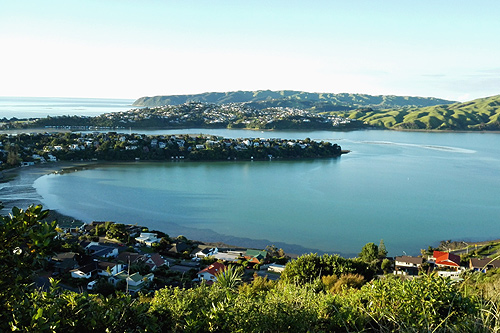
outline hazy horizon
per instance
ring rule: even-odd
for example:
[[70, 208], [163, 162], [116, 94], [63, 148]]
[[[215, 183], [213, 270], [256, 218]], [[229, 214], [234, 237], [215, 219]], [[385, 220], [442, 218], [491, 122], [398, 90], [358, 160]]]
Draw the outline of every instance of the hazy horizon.
[[500, 5], [497, 1], [456, 2], [452, 0], [408, 2], [389, 0], [382, 2], [354, 1], [318, 1], [311, 3], [279, 0], [271, 2], [258, 1], [248, 2], [221, 1], [206, 3], [201, 2], [90, 0], [84, 2], [55, 0], [41, 3], [33, 0], [19, 2], [0, 0], [0, 42], [6, 51], [0, 58], [1, 71], [0, 92], [1, 96], [135, 99], [145, 96], [194, 94], [246, 90], [291, 90], [313, 92], [432, 97], [463, 101], [500, 94], [500, 45], [495, 42], [500, 32], [497, 15]]

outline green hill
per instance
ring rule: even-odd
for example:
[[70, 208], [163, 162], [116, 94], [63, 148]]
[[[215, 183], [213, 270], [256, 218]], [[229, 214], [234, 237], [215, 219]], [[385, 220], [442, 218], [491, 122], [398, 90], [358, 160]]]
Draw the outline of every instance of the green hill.
[[166, 105], [177, 105], [189, 102], [199, 102], [219, 104], [236, 103], [254, 103], [253, 107], [259, 108], [260, 103], [262, 108], [277, 106], [272, 104], [280, 103], [290, 107], [309, 109], [313, 108], [315, 102], [319, 102], [317, 107], [318, 111], [334, 111], [342, 109], [346, 110], [363, 107], [378, 108], [394, 108], [408, 106], [430, 106], [444, 104], [450, 104], [454, 101], [434, 98], [385, 95], [381, 95], [375, 96], [363, 94], [354, 94], [342, 93], [338, 94], [330, 93], [315, 93], [287, 90], [280, 91], [260, 90], [255, 91], [215, 92], [190, 95], [178, 95], [145, 97], [141, 97], [133, 103], [134, 106], [147, 107], [156, 107]]
[[357, 110], [341, 114], [352, 119], [361, 120], [370, 125], [392, 129], [446, 130], [500, 130], [500, 94], [463, 103], [456, 103], [449, 105], [442, 105], [423, 107], [413, 107], [398, 109], [392, 109], [363, 111]]

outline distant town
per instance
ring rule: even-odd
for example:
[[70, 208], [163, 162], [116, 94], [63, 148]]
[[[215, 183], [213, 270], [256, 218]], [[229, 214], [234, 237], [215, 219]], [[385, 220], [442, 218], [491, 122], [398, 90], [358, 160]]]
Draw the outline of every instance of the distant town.
[[110, 130], [136, 128], [222, 128], [273, 129], [319, 129], [328, 130], [353, 129], [364, 127], [363, 122], [335, 115], [321, 114], [290, 107], [280, 107], [266, 108], [261, 110], [250, 107], [242, 103], [231, 103], [219, 105], [206, 103], [189, 102], [179, 105], [169, 105], [152, 108], [137, 108], [122, 112], [107, 113], [96, 117], [76, 116], [66, 116], [29, 119], [0, 119], [0, 129], [31, 128], [50, 128], [74, 130]]

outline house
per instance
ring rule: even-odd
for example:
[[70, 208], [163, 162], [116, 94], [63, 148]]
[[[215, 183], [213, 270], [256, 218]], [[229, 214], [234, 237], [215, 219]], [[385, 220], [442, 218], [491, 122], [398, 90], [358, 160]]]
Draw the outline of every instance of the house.
[[118, 248], [110, 246], [106, 246], [98, 243], [96, 242], [90, 242], [85, 248], [91, 256], [95, 258], [98, 257], [109, 258], [116, 257], [118, 254]]
[[116, 285], [120, 280], [124, 280], [126, 282], [128, 291], [134, 293], [139, 291], [143, 288], [155, 278], [153, 272], [143, 276], [138, 273], [138, 272], [130, 275], [124, 271], [121, 272], [109, 278], [108, 281], [116, 286]]
[[247, 261], [252, 264], [259, 264], [266, 259], [268, 254], [267, 251], [263, 250], [262, 251], [256, 250], [248, 249], [245, 254], [244, 256]]
[[91, 263], [70, 271], [71, 275], [71, 277], [76, 278], [84, 278], [88, 279], [95, 275], [97, 271], [97, 266], [96, 262]]
[[61, 273], [69, 271], [78, 267], [78, 263], [77, 258], [78, 258], [78, 254], [73, 252], [65, 252], [63, 253], [59, 253], [52, 257], [51, 260], [54, 264], [54, 271], [57, 272]]
[[194, 257], [197, 258], [203, 258], [207, 257], [212, 256], [218, 253], [219, 251], [217, 247], [214, 248], [212, 247], [200, 245], [197, 249], [195, 249]]
[[285, 265], [281, 265], [273, 263], [274, 264], [269, 265], [268, 270], [270, 272], [279, 273], [281, 274], [284, 270], [285, 269]]
[[178, 255], [182, 254], [187, 251], [191, 248], [191, 246], [184, 242], [180, 242], [173, 244], [173, 246], [167, 251], [170, 253], [174, 255]]
[[120, 253], [116, 258], [117, 261], [123, 263], [127, 265], [130, 264], [134, 264], [145, 261], [147, 259], [142, 255], [137, 253], [129, 252], [125, 251], [125, 252]]
[[207, 284], [211, 284], [217, 280], [217, 275], [224, 271], [227, 267], [223, 264], [218, 262], [215, 262], [197, 273], [198, 278], [201, 282], [203, 280], [207, 282]]
[[149, 247], [150, 247], [155, 243], [159, 243], [161, 239], [158, 239], [156, 233], [141, 233], [139, 237], [136, 237], [136, 241], [140, 243], [144, 244]]
[[103, 262], [98, 262], [97, 265], [97, 273], [98, 275], [108, 277], [113, 276], [117, 274], [123, 270], [123, 264], [119, 263]]
[[487, 258], [471, 258], [469, 262], [469, 268], [474, 271], [486, 272], [490, 269], [493, 269], [500, 268], [500, 260], [495, 260]]
[[152, 253], [150, 257], [146, 259], [146, 263], [151, 269], [153, 271], [160, 267], [166, 265], [168, 268], [169, 266], [169, 262], [162, 258], [160, 254], [156, 253]]
[[434, 261], [436, 266], [441, 267], [445, 267], [450, 268], [456, 271], [458, 271], [460, 267], [460, 258], [459, 256], [452, 253], [439, 251], [434, 251], [432, 260]]
[[82, 222], [74, 221], [76, 220], [72, 220], [70, 221], [64, 221], [58, 222], [58, 228], [61, 229], [63, 233], [75, 233], [82, 230], [85, 230], [86, 224]]
[[399, 256], [395, 258], [395, 269], [394, 274], [398, 275], [418, 275], [419, 268], [420, 268], [423, 262], [423, 258], [419, 257], [407, 256]]
[[213, 255], [214, 258], [218, 260], [221, 260], [225, 262], [236, 262], [242, 257], [243, 257], [244, 252], [232, 251], [229, 251], [225, 252], [219, 252]]

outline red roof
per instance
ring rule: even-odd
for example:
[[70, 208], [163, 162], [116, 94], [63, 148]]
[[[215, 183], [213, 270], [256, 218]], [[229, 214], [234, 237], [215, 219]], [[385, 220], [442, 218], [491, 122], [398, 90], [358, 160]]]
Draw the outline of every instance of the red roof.
[[438, 251], [434, 251], [433, 256], [434, 256], [436, 265], [440, 265], [456, 267], [460, 267], [460, 257], [457, 255], [451, 253]]
[[226, 267], [225, 266], [224, 264], [218, 262], [214, 262], [214, 263], [202, 270], [197, 274], [200, 274], [206, 272], [207, 272], [210, 274], [215, 276], [220, 272], [224, 271]]

